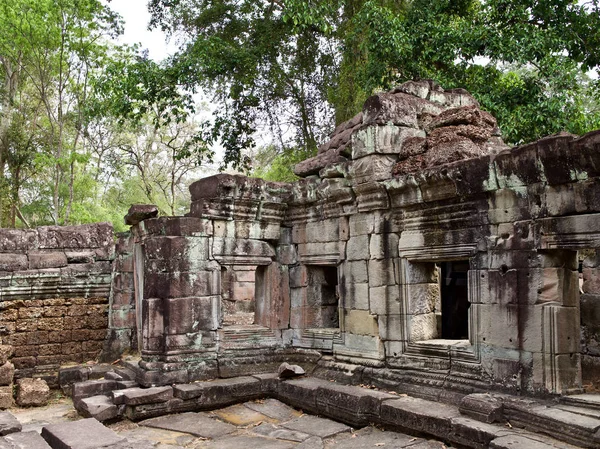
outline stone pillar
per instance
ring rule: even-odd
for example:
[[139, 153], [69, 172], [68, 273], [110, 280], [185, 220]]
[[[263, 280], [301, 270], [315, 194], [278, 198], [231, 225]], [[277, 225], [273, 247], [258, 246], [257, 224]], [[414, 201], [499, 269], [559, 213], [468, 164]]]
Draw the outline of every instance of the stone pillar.
[[581, 329], [582, 351], [582, 381], [585, 388], [591, 391], [598, 391], [600, 388], [600, 251], [596, 250], [583, 260], [583, 264], [581, 290], [582, 291], [580, 303], [581, 309]]

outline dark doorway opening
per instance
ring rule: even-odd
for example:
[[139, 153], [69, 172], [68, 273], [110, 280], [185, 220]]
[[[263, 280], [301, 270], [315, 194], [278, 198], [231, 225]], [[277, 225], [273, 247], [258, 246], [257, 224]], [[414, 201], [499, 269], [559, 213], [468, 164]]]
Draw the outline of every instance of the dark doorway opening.
[[460, 340], [469, 338], [469, 309], [470, 305], [468, 297], [468, 280], [469, 260], [462, 261], [450, 261], [441, 263], [441, 286], [442, 327], [441, 338], [445, 339]]

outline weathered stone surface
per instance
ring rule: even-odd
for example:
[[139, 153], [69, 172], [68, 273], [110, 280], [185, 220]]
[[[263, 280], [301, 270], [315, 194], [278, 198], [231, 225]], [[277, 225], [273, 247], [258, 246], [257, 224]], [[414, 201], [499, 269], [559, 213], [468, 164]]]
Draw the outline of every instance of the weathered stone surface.
[[8, 271], [10, 272], [15, 271], [24, 270], [28, 268], [28, 260], [27, 256], [23, 254], [5, 253], [0, 253], [0, 271]]
[[304, 415], [281, 425], [284, 427], [296, 431], [323, 438], [331, 437], [340, 433], [350, 431], [349, 427], [343, 424], [327, 419], [309, 415]]
[[[34, 431], [29, 431], [27, 432], [22, 432], [10, 434], [3, 438], [0, 438], [0, 447], [10, 449], [52, 449], [40, 435], [40, 434]], [[9, 444], [5, 447], [4, 443]]]
[[266, 423], [262, 423], [252, 429], [252, 432], [267, 437], [286, 440], [300, 442], [304, 441], [311, 437], [311, 435], [305, 433], [281, 428], [272, 424]]
[[0, 345], [0, 364], [4, 365], [9, 359], [12, 356], [13, 352], [13, 346], [11, 345]]
[[100, 395], [98, 396], [94, 396], [82, 399], [77, 403], [77, 410], [84, 418], [94, 418], [101, 422], [116, 418], [119, 415], [117, 407], [109, 397], [104, 395]]
[[0, 367], [0, 386], [5, 386], [12, 385], [15, 369], [13, 363], [7, 362]]
[[89, 381], [77, 382], [72, 385], [72, 398], [74, 402], [77, 402], [78, 400], [93, 396], [110, 394], [112, 391], [117, 389], [117, 383], [113, 380], [91, 380]]
[[503, 405], [502, 401], [488, 394], [471, 394], [464, 397], [461, 401], [459, 408], [460, 413], [485, 423], [501, 422], [504, 418], [503, 413]]
[[89, 418], [76, 421], [48, 425], [42, 429], [41, 435], [53, 449], [94, 449], [122, 442], [126, 440], [107, 428], [94, 418]]
[[283, 379], [287, 379], [301, 376], [305, 374], [305, 371], [301, 366], [289, 364], [285, 362], [279, 366], [278, 370], [278, 374], [279, 378]]
[[143, 220], [154, 218], [158, 215], [158, 207], [154, 205], [144, 204], [137, 204], [131, 206], [125, 218], [125, 224], [132, 226], [139, 224]]
[[13, 403], [13, 389], [12, 385], [10, 386], [0, 386], [0, 410], [8, 409], [8, 408], [12, 407]]
[[288, 421], [297, 416], [301, 413], [291, 407], [283, 403], [276, 399], [268, 398], [267, 399], [251, 402], [246, 402], [244, 406], [260, 413], [272, 419], [279, 421]]
[[142, 426], [164, 429], [168, 430], [188, 433], [199, 437], [215, 439], [233, 433], [236, 429], [233, 425], [221, 422], [202, 413], [183, 413], [183, 414], [167, 416], [146, 420], [139, 423]]
[[118, 405], [122, 404], [129, 405], [137, 405], [157, 403], [165, 402], [173, 398], [173, 388], [170, 386], [166, 386], [162, 387], [138, 388], [136, 387], [127, 389], [112, 391], [113, 402]]
[[451, 419], [460, 415], [456, 408], [443, 404], [410, 397], [403, 398], [384, 402], [381, 406], [381, 421], [386, 425], [397, 428], [409, 429], [442, 438], [450, 434], [451, 430]]
[[0, 436], [4, 436], [10, 434], [21, 431], [22, 427], [21, 423], [17, 419], [16, 417], [9, 412], [0, 412]]
[[16, 400], [17, 404], [24, 407], [31, 406], [43, 406], [47, 404], [50, 396], [50, 390], [45, 380], [41, 379], [22, 378], [17, 380], [17, 391]]

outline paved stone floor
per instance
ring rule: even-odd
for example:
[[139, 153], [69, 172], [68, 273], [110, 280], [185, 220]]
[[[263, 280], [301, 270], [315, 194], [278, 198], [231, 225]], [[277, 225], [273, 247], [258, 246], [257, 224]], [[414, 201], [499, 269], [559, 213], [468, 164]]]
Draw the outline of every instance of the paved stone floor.
[[[446, 447], [443, 443], [370, 427], [354, 429], [334, 421], [302, 413], [274, 399], [266, 399], [236, 405], [210, 412], [186, 413], [150, 419], [136, 423], [129, 421], [121, 421], [106, 425], [129, 441], [118, 447], [136, 449], [146, 448], [169, 449], [189, 448], [194, 449], [321, 449], [338, 448], [342, 449], [377, 448], [441, 449]], [[25, 409], [14, 408], [10, 410], [23, 425], [23, 431], [30, 430], [39, 431], [46, 425], [79, 419], [69, 399], [57, 399], [48, 407]]]

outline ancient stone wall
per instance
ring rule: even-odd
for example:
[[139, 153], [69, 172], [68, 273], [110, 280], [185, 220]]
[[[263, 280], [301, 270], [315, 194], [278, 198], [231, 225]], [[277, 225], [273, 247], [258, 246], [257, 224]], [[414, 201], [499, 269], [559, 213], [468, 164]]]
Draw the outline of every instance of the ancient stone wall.
[[[133, 225], [139, 259], [135, 258], [136, 300], [141, 313], [143, 384], [150, 385], [270, 371], [280, 361], [294, 359], [317, 365], [315, 373], [324, 377], [373, 383], [384, 388], [391, 383], [421, 397], [453, 401], [467, 393], [492, 389], [540, 394], [574, 392], [581, 387], [582, 334], [584, 365], [596, 363], [598, 319], [590, 311], [581, 328], [578, 262], [584, 250], [600, 248], [600, 132], [582, 136], [556, 135], [511, 150], [503, 143], [494, 119], [464, 90], [445, 91], [432, 82], [409, 82], [390, 92], [370, 97], [360, 114], [338, 127], [317, 156], [297, 165], [294, 172], [305, 178], [291, 184], [271, 183], [241, 176], [221, 175], [203, 179], [190, 186], [192, 201], [188, 217], [143, 218]], [[595, 261], [584, 263], [582, 305], [591, 311], [596, 309]], [[253, 303], [253, 320], [241, 323], [223, 316], [236, 311], [238, 300]], [[248, 283], [236, 297], [234, 284]]]
[[111, 284], [111, 260], [114, 252], [113, 231], [111, 224], [102, 223], [90, 225], [57, 227], [51, 226], [30, 230], [0, 229], [0, 339], [3, 344], [12, 345], [13, 351], [10, 360], [14, 365], [17, 377], [44, 377], [53, 386], [56, 382], [56, 372], [60, 364], [75, 363], [97, 359], [107, 334], [108, 316], [108, 301]]

